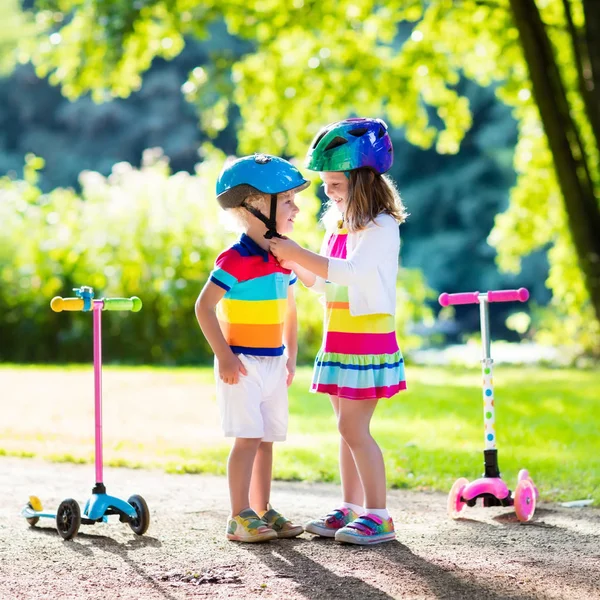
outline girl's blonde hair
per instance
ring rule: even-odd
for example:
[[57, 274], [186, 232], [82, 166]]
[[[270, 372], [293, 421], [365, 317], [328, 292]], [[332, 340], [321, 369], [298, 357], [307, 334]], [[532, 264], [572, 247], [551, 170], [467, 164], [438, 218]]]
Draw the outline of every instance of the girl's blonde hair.
[[[344, 219], [344, 225], [351, 231], [355, 232], [363, 229], [381, 213], [389, 214], [399, 223], [403, 223], [406, 219], [408, 214], [393, 180], [385, 174], [381, 175], [367, 168], [361, 168], [350, 171], [348, 197]], [[330, 226], [333, 220], [338, 220], [339, 214], [334, 204], [330, 202], [322, 220], [326, 226]]]

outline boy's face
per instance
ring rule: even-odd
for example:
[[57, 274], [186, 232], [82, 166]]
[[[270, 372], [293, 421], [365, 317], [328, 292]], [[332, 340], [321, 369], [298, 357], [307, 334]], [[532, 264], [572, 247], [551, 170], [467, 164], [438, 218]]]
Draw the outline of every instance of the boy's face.
[[278, 233], [284, 235], [293, 231], [294, 221], [299, 209], [295, 202], [295, 194], [294, 189], [286, 192], [278, 194], [278, 199], [276, 219], [276, 226]]
[[324, 191], [326, 195], [336, 206], [340, 213], [344, 213], [347, 205], [349, 186], [349, 181], [344, 172], [320, 172], [320, 176], [323, 182]]

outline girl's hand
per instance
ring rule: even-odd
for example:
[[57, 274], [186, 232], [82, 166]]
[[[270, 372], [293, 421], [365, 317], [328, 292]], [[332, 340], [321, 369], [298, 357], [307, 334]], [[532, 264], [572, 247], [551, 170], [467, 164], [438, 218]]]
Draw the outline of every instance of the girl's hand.
[[274, 237], [270, 239], [270, 250], [279, 261], [285, 260], [292, 261], [300, 247], [297, 243], [290, 239]]
[[296, 370], [296, 359], [294, 358], [288, 357], [286, 364], [287, 374], [287, 378], [286, 382], [288, 387], [290, 386], [294, 378]]
[[222, 360], [218, 358], [218, 367], [220, 379], [225, 383], [231, 385], [237, 384], [239, 381], [240, 372], [243, 376], [247, 376], [247, 371], [240, 359], [235, 354], [231, 353], [231, 355]]

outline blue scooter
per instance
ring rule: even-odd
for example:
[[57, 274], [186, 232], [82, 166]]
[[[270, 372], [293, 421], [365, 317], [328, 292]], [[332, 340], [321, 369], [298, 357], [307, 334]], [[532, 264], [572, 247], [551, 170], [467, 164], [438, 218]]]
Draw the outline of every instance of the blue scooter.
[[21, 514], [31, 526], [35, 526], [41, 517], [55, 519], [58, 532], [64, 540], [72, 539], [77, 535], [80, 525], [107, 522], [110, 515], [118, 515], [121, 522], [127, 522], [136, 535], [143, 535], [148, 529], [150, 522], [150, 513], [145, 500], [139, 495], [133, 495], [126, 501], [107, 494], [103, 479], [102, 426], [102, 384], [101, 377], [102, 363], [101, 340], [101, 314], [103, 310], [116, 311], [123, 310], [137, 312], [142, 309], [142, 302], [138, 297], [124, 298], [112, 298], [94, 299], [94, 293], [91, 287], [74, 288], [77, 298], [54, 297], [51, 302], [51, 307], [54, 312], [69, 311], [93, 312], [94, 377], [95, 381], [95, 459], [96, 481], [91, 497], [86, 502], [82, 517], [79, 505], [73, 498], [63, 500], [55, 513], [44, 511], [41, 501], [35, 496], [30, 496], [29, 501], [23, 509]]

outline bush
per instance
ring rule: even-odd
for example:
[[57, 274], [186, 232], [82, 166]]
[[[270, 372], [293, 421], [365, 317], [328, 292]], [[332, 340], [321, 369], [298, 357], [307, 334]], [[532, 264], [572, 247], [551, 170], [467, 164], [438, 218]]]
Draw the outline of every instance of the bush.
[[[237, 234], [227, 232], [220, 223], [220, 210], [214, 198], [215, 181], [226, 156], [209, 146], [194, 175], [170, 172], [168, 161], [159, 150], [147, 150], [140, 170], [126, 163], [115, 164], [108, 178], [92, 171], [80, 174], [81, 196], [70, 189], [58, 188], [44, 195], [38, 187], [38, 171], [44, 166], [41, 158], [28, 156], [23, 180], [0, 179], [0, 219], [4, 225], [0, 237], [0, 338], [0, 360], [17, 362], [30, 361], [91, 361], [92, 352], [92, 327], [89, 313], [53, 313], [48, 305], [53, 295], [73, 296], [72, 288], [87, 284], [95, 289], [96, 297], [137, 295], [144, 301], [141, 313], [103, 313], [104, 355], [108, 361], [165, 364], [186, 364], [211, 361], [212, 353], [195, 320], [194, 303], [211, 270], [218, 253], [236, 240]], [[322, 308], [316, 296], [297, 285], [300, 361], [312, 360], [320, 344]], [[313, 248], [319, 248], [322, 231], [316, 224], [321, 201], [308, 189], [298, 198], [302, 210], [296, 222], [295, 238]], [[407, 292], [400, 297], [402, 330], [416, 313], [421, 316], [424, 285], [417, 273], [406, 272]]]

